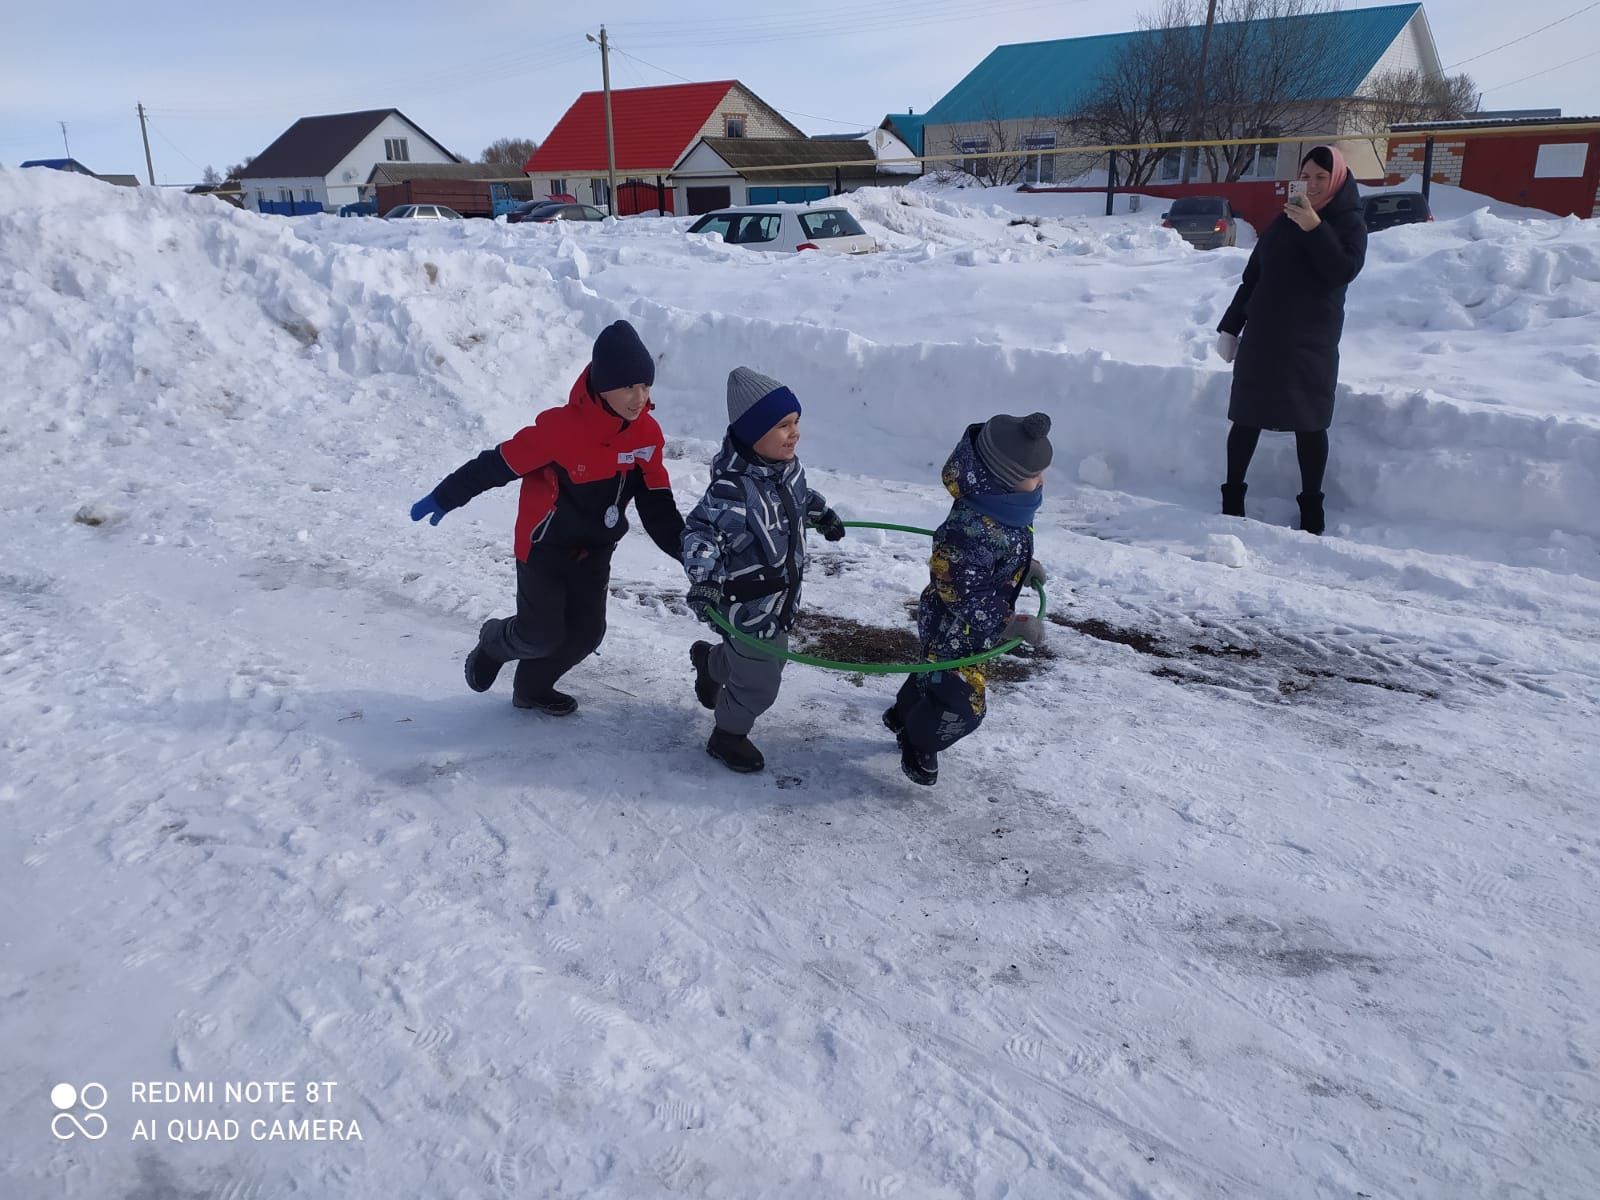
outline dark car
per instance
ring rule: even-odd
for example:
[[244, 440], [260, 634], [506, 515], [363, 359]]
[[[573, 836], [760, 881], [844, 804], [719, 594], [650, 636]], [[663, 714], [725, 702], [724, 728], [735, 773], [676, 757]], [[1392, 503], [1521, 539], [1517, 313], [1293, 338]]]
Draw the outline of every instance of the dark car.
[[534, 222], [541, 223], [556, 221], [598, 222], [605, 220], [605, 214], [593, 207], [587, 205], [554, 201], [530, 201], [520, 209], [507, 215], [508, 223]]
[[556, 200], [544, 199], [536, 199], [523, 202], [507, 214], [507, 223], [519, 223], [536, 219], [534, 214], [539, 214], [547, 210], [553, 210], [563, 207], [565, 202]]
[[1175, 199], [1169, 211], [1163, 214], [1162, 225], [1175, 231], [1198, 250], [1237, 245], [1238, 220], [1226, 198], [1212, 196], [1192, 196]]
[[1369, 233], [1404, 224], [1430, 222], [1434, 220], [1427, 197], [1416, 191], [1395, 191], [1369, 194], [1363, 200], [1365, 224]]

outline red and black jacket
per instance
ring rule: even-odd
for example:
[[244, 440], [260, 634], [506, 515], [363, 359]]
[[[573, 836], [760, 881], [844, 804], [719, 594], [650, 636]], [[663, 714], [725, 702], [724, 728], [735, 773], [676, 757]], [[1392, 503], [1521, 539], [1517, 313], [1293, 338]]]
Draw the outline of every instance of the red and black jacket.
[[664, 437], [649, 407], [631, 423], [616, 415], [590, 390], [587, 366], [572, 388], [566, 405], [541, 412], [534, 422], [494, 449], [485, 451], [449, 475], [433, 491], [446, 513], [460, 507], [483, 492], [522, 478], [514, 551], [524, 562], [535, 547], [568, 550], [610, 549], [629, 529], [624, 510], [633, 499], [647, 533], [664, 552], [679, 560], [683, 520], [675, 505], [663, 457]]

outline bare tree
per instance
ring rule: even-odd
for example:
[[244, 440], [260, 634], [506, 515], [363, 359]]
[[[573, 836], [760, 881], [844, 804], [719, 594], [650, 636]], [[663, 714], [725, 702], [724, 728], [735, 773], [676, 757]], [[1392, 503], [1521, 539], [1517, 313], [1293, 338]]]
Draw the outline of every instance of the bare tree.
[[1046, 165], [1044, 152], [1064, 144], [1067, 124], [1055, 118], [1006, 119], [999, 116], [999, 104], [990, 104], [983, 122], [949, 138], [947, 149], [952, 154], [967, 156], [957, 161], [941, 163], [934, 171], [935, 178], [944, 184], [966, 176], [989, 186], [1010, 186], [1027, 178], [1054, 177], [1055, 155], [1049, 155], [1050, 163]]
[[[1364, 112], [1374, 129], [1404, 122], [1458, 120], [1477, 110], [1481, 96], [1474, 81], [1466, 74], [1432, 77], [1415, 70], [1398, 69], [1383, 72], [1373, 77], [1362, 95]], [[1379, 137], [1370, 140], [1375, 156], [1383, 160], [1386, 139]]]
[[[1162, 0], [1161, 6], [1141, 19], [1141, 35], [1130, 40], [1097, 80], [1086, 111], [1087, 126], [1095, 140], [1119, 144], [1280, 136], [1317, 119], [1315, 103], [1339, 101], [1340, 82], [1330, 77], [1327, 63], [1335, 60], [1332, 22], [1314, 19], [1337, 10], [1336, 0], [1219, 0], [1202, 70], [1201, 56], [1207, 0]], [[1247, 142], [1236, 146], [1207, 147], [1200, 150], [1214, 180], [1234, 181], [1251, 171], [1259, 156], [1270, 163], [1276, 149]], [[1117, 153], [1119, 175], [1137, 185], [1151, 180], [1168, 151], [1136, 150]]]
[[479, 160], [484, 163], [495, 163], [515, 166], [519, 171], [539, 147], [534, 140], [522, 138], [501, 138], [492, 143], [481, 152]]
[[214, 187], [218, 186], [223, 182], [223, 178], [209, 163], [204, 169], [202, 178], [202, 182], [205, 186]]
[[254, 160], [254, 156], [247, 154], [240, 163], [231, 166], [227, 169], [226, 178], [232, 180], [237, 180], [250, 165]]
[[[1331, 78], [1327, 64], [1337, 59], [1332, 21], [1313, 19], [1338, 11], [1332, 0], [1220, 0], [1203, 80], [1199, 78], [1196, 135], [1209, 140], [1256, 136], [1270, 137], [1294, 133], [1314, 110], [1309, 105], [1340, 100], [1340, 81]], [[1276, 146], [1241, 145], [1208, 147], [1202, 151], [1214, 180], [1234, 182], [1252, 169], [1258, 154], [1276, 156]], [[1201, 0], [1188, 0], [1192, 12], [1203, 19]]]
[[[1192, 97], [1195, 56], [1187, 26], [1188, 14], [1184, 0], [1167, 0], [1161, 9], [1140, 19], [1144, 36], [1131, 39], [1098, 77], [1079, 127], [1090, 143], [1126, 145], [1179, 140], [1183, 137], [1186, 111]], [[1119, 179], [1136, 186], [1150, 181], [1167, 152], [1159, 150], [1131, 150], [1114, 153]]]

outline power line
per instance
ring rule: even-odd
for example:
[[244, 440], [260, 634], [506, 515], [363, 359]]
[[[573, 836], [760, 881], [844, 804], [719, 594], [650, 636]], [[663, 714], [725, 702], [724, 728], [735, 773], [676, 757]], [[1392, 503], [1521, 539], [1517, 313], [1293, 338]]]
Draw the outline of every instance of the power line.
[[1468, 58], [1451, 64], [1442, 70], [1448, 71], [1474, 61], [1526, 40], [1544, 31], [1600, 6], [1600, 0], [1595, 1], [1558, 19], [1511, 40]]
[[1600, 50], [1596, 50], [1515, 80], [1486, 89], [1486, 92], [1497, 91], [1564, 68], [1574, 64], [1600, 55]]
[[[903, 26], [911, 18], [920, 26], [973, 20], [1043, 9], [1060, 10], [1062, 0], [1013, 0], [996, 4], [989, 0], [958, 0], [955, 4], [931, 8], [914, 0], [901, 0], [875, 7], [868, 15], [855, 9], [846, 21], [819, 21], [808, 18], [782, 18], [764, 25], [751, 22], [727, 23], [715, 33], [697, 34], [687, 29], [676, 31], [668, 27], [658, 34], [643, 33], [637, 44], [646, 46], [708, 48], [752, 43], [767, 44], [781, 41], [822, 38], [879, 31]], [[1070, 0], [1074, 3], [1084, 3], [1088, 0]]]

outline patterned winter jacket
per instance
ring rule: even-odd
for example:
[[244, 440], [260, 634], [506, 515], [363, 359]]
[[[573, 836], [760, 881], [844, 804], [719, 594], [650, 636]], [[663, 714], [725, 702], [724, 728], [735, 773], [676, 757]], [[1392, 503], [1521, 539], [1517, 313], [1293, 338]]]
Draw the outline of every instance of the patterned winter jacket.
[[983, 652], [1000, 643], [1003, 630], [1014, 611], [1033, 553], [1033, 529], [1005, 524], [975, 507], [968, 498], [1009, 493], [1008, 489], [991, 475], [976, 453], [975, 439], [982, 425], [970, 425], [942, 469], [942, 481], [955, 500], [949, 515], [936, 531], [930, 563], [930, 582], [920, 596], [917, 624], [923, 652], [930, 661], [941, 661]]
[[808, 487], [799, 459], [773, 463], [740, 448], [730, 435], [712, 463], [711, 481], [705, 494], [687, 520], [682, 538], [682, 562], [691, 584], [720, 583], [723, 593], [722, 613], [739, 631], [761, 639], [792, 628], [801, 592], [805, 564], [804, 525], [819, 519], [827, 507], [824, 497]]

